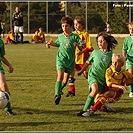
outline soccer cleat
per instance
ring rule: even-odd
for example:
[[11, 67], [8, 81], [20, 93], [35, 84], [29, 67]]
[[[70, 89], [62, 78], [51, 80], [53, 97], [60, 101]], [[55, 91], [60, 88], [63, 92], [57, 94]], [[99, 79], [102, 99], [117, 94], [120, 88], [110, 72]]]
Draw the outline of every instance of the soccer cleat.
[[13, 110], [8, 110], [7, 112], [6, 110], [6, 115], [12, 116], [17, 115], [13, 112], [11, 111]]
[[54, 100], [56, 105], [58, 105], [61, 99], [61, 95], [59, 96], [55, 95]]
[[130, 92], [129, 95], [129, 97], [133, 97], [133, 92]]
[[103, 111], [105, 112], [116, 112], [116, 110], [114, 108], [110, 107], [106, 104], [101, 105], [103, 106], [107, 109], [105, 110]]
[[94, 115], [94, 111], [90, 109], [91, 110], [87, 110], [89, 111], [83, 113], [83, 114], [81, 115], [85, 117]]
[[78, 116], [82, 116], [83, 113], [85, 113], [85, 111], [81, 111], [76, 115]]
[[67, 95], [66, 93], [66, 97], [72, 96], [71, 97], [76, 95], [70, 91], [68, 91]]

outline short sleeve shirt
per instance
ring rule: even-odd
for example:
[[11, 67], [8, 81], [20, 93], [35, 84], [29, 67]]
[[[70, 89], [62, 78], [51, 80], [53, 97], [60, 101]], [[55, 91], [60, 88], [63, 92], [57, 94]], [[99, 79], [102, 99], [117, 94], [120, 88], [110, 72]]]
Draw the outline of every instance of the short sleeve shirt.
[[55, 40], [55, 44], [59, 47], [56, 59], [56, 62], [57, 70], [62, 69], [60, 70], [64, 70], [68, 73], [71, 73], [73, 70], [75, 66], [75, 51], [76, 47], [74, 45], [75, 42], [78, 43], [79, 46], [83, 46], [83, 43], [78, 35], [74, 34], [73, 33], [66, 37], [63, 32], [61, 35], [60, 33], [56, 41]]
[[[91, 62], [92, 64], [89, 70], [88, 77], [88, 82], [90, 87], [92, 83], [96, 82], [101, 85], [104, 86], [106, 85], [105, 76], [106, 69], [108, 68], [111, 62], [112, 58], [112, 52], [110, 51], [111, 52], [106, 52], [106, 53], [100, 50], [94, 50], [88, 59], [88, 62]], [[102, 89], [104, 88], [100, 88]], [[103, 90], [99, 90], [101, 91]]]

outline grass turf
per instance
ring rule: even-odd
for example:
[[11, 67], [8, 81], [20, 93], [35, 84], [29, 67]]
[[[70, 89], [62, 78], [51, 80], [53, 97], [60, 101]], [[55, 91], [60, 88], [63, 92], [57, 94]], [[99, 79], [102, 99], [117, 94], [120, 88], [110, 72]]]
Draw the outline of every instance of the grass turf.
[[[54, 87], [56, 80], [55, 57], [56, 59], [57, 48], [51, 47], [51, 49], [46, 49], [44, 44], [19, 44], [17, 45], [5, 45], [6, 51], [6, 56], [12, 64], [14, 68], [14, 73], [10, 74], [6, 71], [8, 71], [7, 67], [3, 66], [5, 68], [6, 74], [5, 74], [11, 95], [11, 100], [13, 111], [18, 115], [12, 116], [7, 116], [2, 108], [0, 111], [0, 131], [133, 131], [133, 110], [132, 101], [133, 99], [128, 97], [129, 90], [125, 92], [121, 100], [115, 103], [109, 105], [113, 107], [118, 111], [115, 113], [96, 112], [94, 117], [77, 117], [76, 114], [81, 110], [82, 110], [88, 95], [88, 90], [87, 81], [81, 74], [78, 78], [76, 74], [76, 82], [75, 80], [76, 88], [76, 97], [65, 97], [68, 90], [68, 85], [63, 90], [64, 94], [59, 105], [54, 105]], [[117, 53], [121, 53], [121, 50], [124, 38], [117, 38], [119, 44], [114, 51]], [[97, 48], [95, 38], [92, 38], [94, 48]]]

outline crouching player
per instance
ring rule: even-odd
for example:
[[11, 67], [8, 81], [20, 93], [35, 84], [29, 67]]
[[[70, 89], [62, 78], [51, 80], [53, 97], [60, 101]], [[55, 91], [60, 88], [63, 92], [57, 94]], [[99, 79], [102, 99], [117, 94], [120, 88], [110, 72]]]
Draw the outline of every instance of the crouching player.
[[92, 106], [90, 110], [89, 110], [83, 114], [81, 115], [85, 116], [89, 116], [94, 115], [94, 111], [95, 112], [101, 108], [104, 104], [111, 103], [115, 102], [119, 100], [123, 94], [126, 89], [127, 91], [127, 87], [126, 86], [133, 84], [133, 75], [131, 75], [128, 71], [124, 70], [122, 70], [123, 64], [124, 66], [125, 59], [126, 58], [119, 54], [113, 54], [112, 59], [112, 65], [108, 68], [107, 68], [105, 76], [106, 76], [107, 90], [103, 93], [99, 95], [96, 103]]

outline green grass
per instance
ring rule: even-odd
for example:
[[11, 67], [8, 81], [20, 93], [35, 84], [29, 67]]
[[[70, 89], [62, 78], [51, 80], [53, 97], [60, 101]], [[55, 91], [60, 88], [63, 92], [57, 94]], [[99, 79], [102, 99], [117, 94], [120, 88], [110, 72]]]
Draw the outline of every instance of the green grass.
[[[68, 85], [63, 90], [64, 94], [59, 105], [55, 105], [53, 100], [54, 94], [54, 87], [56, 80], [55, 58], [56, 56], [57, 48], [51, 47], [51, 49], [46, 49], [44, 44], [20, 44], [18, 45], [5, 45], [6, 51], [6, 56], [12, 64], [14, 68], [14, 73], [10, 74], [7, 72], [8, 68], [4, 66], [6, 73], [5, 74], [10, 91], [11, 95], [11, 100], [13, 111], [18, 115], [12, 116], [7, 116], [2, 108], [0, 111], [0, 131], [133, 131], [133, 99], [128, 97], [129, 91], [126, 91], [121, 100], [116, 103], [109, 105], [115, 108], [118, 112], [114, 113], [96, 112], [95, 116], [91, 117], [77, 117], [76, 114], [83, 108], [86, 99], [88, 95], [88, 90], [87, 81], [82, 75], [78, 77], [76, 76], [76, 97], [65, 97], [68, 90]], [[114, 52], [121, 53], [121, 50], [123, 42], [123, 38], [117, 38], [120, 43]], [[97, 49], [95, 38], [92, 38], [93, 46]]]

